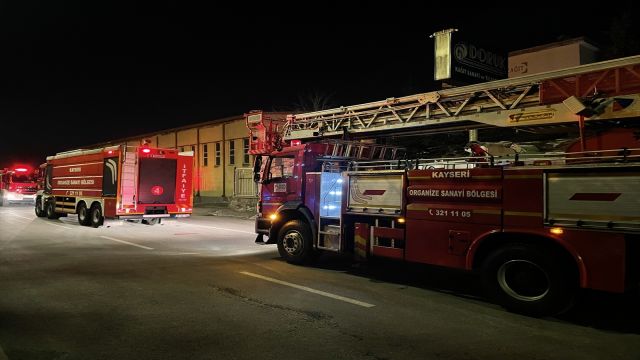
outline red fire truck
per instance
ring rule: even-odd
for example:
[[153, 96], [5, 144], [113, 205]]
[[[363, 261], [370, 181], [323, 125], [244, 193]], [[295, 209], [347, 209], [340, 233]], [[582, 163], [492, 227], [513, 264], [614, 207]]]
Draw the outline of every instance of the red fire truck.
[[163, 149], [141, 146], [135, 147], [122, 145], [86, 150], [78, 150], [56, 154], [47, 158], [47, 163], [43, 165], [44, 190], [38, 192], [35, 203], [35, 212], [38, 217], [46, 217], [53, 219], [77, 213], [79, 224], [97, 227], [103, 224], [104, 219], [140, 219], [144, 222], [154, 224], [167, 217], [186, 217], [191, 214], [193, 201], [192, 184], [193, 152], [180, 153], [173, 149]]
[[36, 181], [38, 170], [25, 165], [18, 165], [10, 169], [0, 170], [0, 206], [11, 203], [34, 203], [37, 187]]
[[[578, 124], [588, 121], [639, 116], [640, 79], [627, 73], [629, 69], [640, 69], [640, 57], [518, 79], [506, 80], [366, 104], [286, 117], [266, 117], [260, 110], [246, 114], [251, 150], [256, 156], [253, 178], [261, 184], [255, 227], [259, 243], [267, 235], [267, 243], [276, 244], [281, 257], [291, 263], [306, 263], [317, 251], [350, 252], [361, 258], [378, 257], [480, 272], [487, 296], [510, 310], [536, 316], [558, 313], [571, 307], [579, 288], [622, 292], [640, 285], [640, 155], [638, 138], [629, 137], [630, 144], [616, 143], [617, 150], [596, 149], [570, 153], [520, 155], [498, 159], [485, 152], [472, 157], [423, 160], [400, 160], [401, 149], [369, 143], [334, 140], [312, 141], [320, 135], [334, 136], [346, 131], [363, 137], [379, 131], [405, 133], [415, 129], [425, 132], [480, 125], [502, 126]], [[564, 82], [600, 89], [601, 81], [611, 97], [595, 101], [584, 99], [582, 87], [560, 87]], [[562, 94], [553, 93], [552, 83], [559, 84]], [[579, 149], [596, 144], [581, 140]], [[590, 107], [589, 118], [582, 115], [587, 103]], [[280, 130], [279, 136], [267, 133]]]

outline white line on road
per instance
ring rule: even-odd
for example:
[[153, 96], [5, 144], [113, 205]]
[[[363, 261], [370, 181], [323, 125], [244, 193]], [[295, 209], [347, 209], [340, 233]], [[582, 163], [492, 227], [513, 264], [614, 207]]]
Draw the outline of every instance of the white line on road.
[[27, 224], [31, 222], [32, 221], [25, 221], [21, 219], [19, 220], [15, 218], [10, 218], [12, 219], [6, 218], [0, 218], [0, 220], [6, 221], [11, 223], [16, 222], [22, 224]]
[[73, 229], [73, 228], [61, 225], [55, 224], [45, 221], [44, 223], [50, 225], [60, 227], [67, 229]]
[[188, 225], [194, 226], [208, 228], [217, 230], [221, 230], [235, 232], [243, 233], [247, 234], [256, 235], [256, 233], [254, 232], [239, 230], [227, 228], [223, 228], [212, 226], [201, 225], [195, 224], [190, 224]]
[[196, 252], [179, 252], [177, 253], [167, 253], [162, 255], [166, 255], [171, 256], [182, 255], [200, 255], [200, 253]]
[[107, 236], [99, 236], [102, 238], [125, 244], [141, 248], [149, 250], [154, 250], [153, 248], [137, 244], [114, 238]]
[[28, 220], [34, 220], [34, 218], [30, 218], [18, 215], [11, 213], [7, 213], [8, 215], [17, 217]]
[[257, 278], [271, 282], [295, 288], [301, 290], [342, 301], [356, 305], [368, 308], [374, 307], [375, 305], [353, 299], [346, 297], [341, 296], [318, 290], [304, 286], [299, 285], [264, 276], [250, 272], [242, 271], [241, 274]]

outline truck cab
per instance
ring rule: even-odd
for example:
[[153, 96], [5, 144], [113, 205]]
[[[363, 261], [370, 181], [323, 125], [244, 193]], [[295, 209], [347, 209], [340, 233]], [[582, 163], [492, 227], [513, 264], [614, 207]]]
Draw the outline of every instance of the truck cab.
[[305, 180], [307, 173], [318, 169], [319, 144], [307, 144], [288, 147], [283, 150], [275, 152], [267, 156], [256, 156], [256, 161], [254, 165], [254, 177], [260, 184], [260, 198], [258, 202], [258, 217], [256, 223], [256, 231], [260, 237], [266, 234], [269, 238], [268, 243], [275, 243], [277, 234], [271, 233], [272, 225], [278, 217], [281, 217], [283, 212], [300, 210], [307, 211], [305, 204]]
[[[257, 156], [254, 166], [254, 179], [260, 183], [260, 198], [258, 202], [258, 216], [256, 222], [257, 243], [261, 243], [264, 235], [268, 237], [267, 243], [272, 244], [277, 243], [282, 256], [292, 262], [302, 262], [307, 258], [306, 248], [336, 251], [343, 251], [345, 246], [352, 250], [354, 245], [341, 243], [342, 212], [349, 203], [343, 197], [349, 190], [347, 174], [354, 160], [385, 159], [392, 164], [401, 153], [400, 148], [369, 143], [335, 140], [325, 140], [321, 142], [290, 146], [267, 155]], [[383, 205], [383, 210], [377, 209], [374, 215], [383, 217], [398, 216], [402, 197], [399, 191], [395, 192], [389, 191], [395, 197], [393, 201], [398, 207]], [[369, 181], [374, 178], [359, 179], [361, 187], [387, 185]], [[366, 171], [370, 176], [379, 172]], [[363, 211], [367, 212], [366, 206], [362, 206]]]
[[0, 207], [12, 203], [33, 203], [35, 200], [35, 196], [37, 189], [37, 184], [36, 179], [38, 170], [27, 166], [20, 165], [10, 169], [0, 170]]

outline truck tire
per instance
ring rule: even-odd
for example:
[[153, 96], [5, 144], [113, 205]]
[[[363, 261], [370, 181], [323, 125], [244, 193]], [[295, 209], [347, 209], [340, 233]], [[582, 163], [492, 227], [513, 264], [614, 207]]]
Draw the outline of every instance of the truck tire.
[[294, 264], [303, 264], [309, 262], [312, 258], [314, 248], [313, 250], [312, 232], [307, 224], [298, 220], [290, 220], [280, 230], [278, 235], [277, 246], [280, 256], [288, 262]]
[[82, 202], [78, 205], [77, 213], [78, 217], [78, 221], [80, 225], [85, 226], [91, 225], [91, 222], [89, 210], [87, 208], [86, 203]]
[[514, 243], [503, 246], [492, 252], [484, 261], [482, 267], [483, 287], [488, 297], [510, 311], [535, 317], [555, 315], [567, 310], [573, 305], [578, 286], [576, 267], [571, 266], [566, 259], [552, 249], [542, 248], [526, 244]]
[[160, 224], [161, 222], [160, 218], [149, 218], [148, 219], [144, 219], [143, 218], [142, 223], [148, 225], [153, 225]]
[[44, 211], [42, 208], [42, 199], [38, 197], [35, 202], [35, 213], [37, 217], [45, 217], [46, 215], [45, 209]]
[[103, 222], [103, 217], [102, 212], [101, 205], [97, 203], [96, 203], [91, 206], [90, 215], [90, 225], [95, 228], [99, 227]]
[[60, 214], [56, 213], [55, 210], [55, 205], [53, 201], [48, 201], [45, 206], [46, 217], [49, 219], [53, 219], [51, 220], [58, 219], [60, 216]]

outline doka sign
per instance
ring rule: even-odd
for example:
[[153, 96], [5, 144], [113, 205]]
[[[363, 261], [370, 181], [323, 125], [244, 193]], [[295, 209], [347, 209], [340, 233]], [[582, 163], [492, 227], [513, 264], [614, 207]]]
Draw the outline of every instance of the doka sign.
[[434, 80], [441, 80], [450, 85], [458, 86], [502, 79], [507, 77], [507, 56], [499, 52], [492, 51], [460, 37], [456, 29], [449, 29], [435, 33], [431, 36], [434, 40]]

